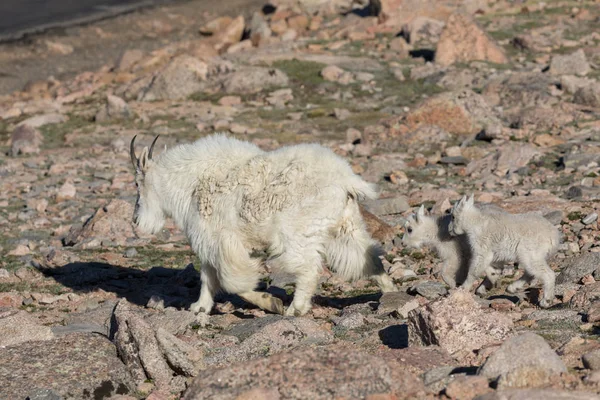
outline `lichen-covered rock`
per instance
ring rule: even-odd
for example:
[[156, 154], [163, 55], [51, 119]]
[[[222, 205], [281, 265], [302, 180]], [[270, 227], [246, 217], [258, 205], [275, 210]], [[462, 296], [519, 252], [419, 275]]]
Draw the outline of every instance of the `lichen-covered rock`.
[[450, 16], [446, 23], [446, 25], [440, 36], [437, 46], [435, 58], [436, 63], [443, 65], [450, 65], [459, 62], [469, 62], [475, 60], [487, 61], [500, 64], [504, 64], [508, 62], [508, 58], [504, 52], [476, 23], [472, 18], [465, 14], [458, 13]]
[[561, 359], [542, 337], [530, 332], [508, 338], [486, 361], [480, 369], [479, 374], [488, 378], [498, 381], [498, 388], [538, 386], [548, 382], [554, 376], [568, 371]]
[[417, 398], [424, 395], [424, 389], [418, 378], [402, 368], [400, 364], [367, 354], [356, 348], [345, 346], [314, 347], [294, 350], [249, 362], [241, 362], [219, 369], [208, 369], [195, 379], [182, 397], [187, 400], [211, 399], [215, 400], [235, 398], [253, 388], [276, 389], [281, 397], [287, 399], [305, 399], [322, 400], [334, 398], [364, 398], [371, 394], [392, 393], [399, 399]]
[[139, 94], [139, 100], [146, 101], [173, 99], [183, 99], [203, 88], [203, 82], [206, 81], [209, 70], [208, 64], [196, 58], [186, 55], [182, 55], [175, 58], [152, 79], [150, 86]]
[[410, 342], [417, 345], [437, 345], [448, 351], [452, 355], [467, 362], [474, 360], [474, 351], [493, 344], [498, 344], [508, 337], [512, 332], [513, 322], [511, 318], [494, 310], [481, 307], [475, 300], [474, 295], [463, 290], [456, 290], [447, 297], [429, 303], [423, 307], [411, 312], [409, 316], [409, 334]]
[[[106, 338], [98, 334], [82, 333], [74, 333], [53, 340], [29, 342], [7, 347], [1, 350], [0, 365], [0, 380], [2, 384], [0, 391], [0, 397], [8, 399], [39, 398], [61, 398], [65, 400], [76, 400], [88, 398], [107, 398], [114, 394], [126, 394], [135, 392], [135, 387], [127, 370], [117, 355], [114, 345]], [[58, 397], [34, 397], [44, 393]]]
[[23, 343], [33, 341], [42, 341], [49, 340], [54, 338], [51, 328], [41, 324], [36, 317], [25, 311], [22, 311], [11, 308], [0, 309], [0, 347], [17, 345]]

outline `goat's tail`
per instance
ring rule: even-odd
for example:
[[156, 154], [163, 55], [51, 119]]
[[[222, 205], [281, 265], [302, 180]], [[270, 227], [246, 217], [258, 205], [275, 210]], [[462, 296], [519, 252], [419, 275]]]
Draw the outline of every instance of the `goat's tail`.
[[[383, 266], [379, 256], [383, 254], [382, 250], [370, 236], [360, 213], [356, 197], [352, 195], [348, 197], [346, 205], [337, 224], [331, 229], [330, 236], [325, 248], [325, 256], [330, 268], [347, 280], [356, 280], [368, 276], [384, 274]], [[365, 195], [369, 188], [365, 187], [356, 192]]]
[[371, 199], [377, 198], [378, 194], [377, 188], [375, 184], [369, 183], [365, 181], [359, 176], [353, 175], [348, 181], [344, 188], [348, 194], [350, 196], [358, 200]]

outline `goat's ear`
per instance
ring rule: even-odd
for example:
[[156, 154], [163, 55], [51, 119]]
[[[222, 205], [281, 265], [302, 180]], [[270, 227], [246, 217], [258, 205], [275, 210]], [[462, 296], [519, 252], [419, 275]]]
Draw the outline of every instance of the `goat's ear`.
[[469, 206], [473, 206], [474, 204], [474, 194], [471, 194], [467, 200], [467, 203], [465, 203]]
[[418, 221], [423, 217], [425, 216], [425, 212], [424, 205], [421, 205], [417, 212], [416, 216], [416, 220]]
[[138, 160], [138, 171], [144, 173], [145, 173], [148, 167], [149, 162], [148, 147], [144, 147], [142, 151]]

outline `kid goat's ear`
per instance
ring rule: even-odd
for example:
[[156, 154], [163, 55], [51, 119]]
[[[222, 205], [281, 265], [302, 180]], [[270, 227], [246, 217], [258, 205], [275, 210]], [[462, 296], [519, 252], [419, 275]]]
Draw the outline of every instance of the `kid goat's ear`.
[[417, 222], [423, 217], [425, 216], [425, 212], [424, 205], [421, 205], [417, 212], [416, 217]]
[[467, 201], [467, 205], [472, 206], [474, 205], [474, 194], [471, 194], [468, 199]]

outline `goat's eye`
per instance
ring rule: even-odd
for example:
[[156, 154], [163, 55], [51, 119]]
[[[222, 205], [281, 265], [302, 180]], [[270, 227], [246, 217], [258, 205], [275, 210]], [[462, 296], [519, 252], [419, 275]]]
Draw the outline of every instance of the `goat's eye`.
[[408, 233], [412, 233], [413, 229], [412, 227], [408, 227], [407, 230]]

